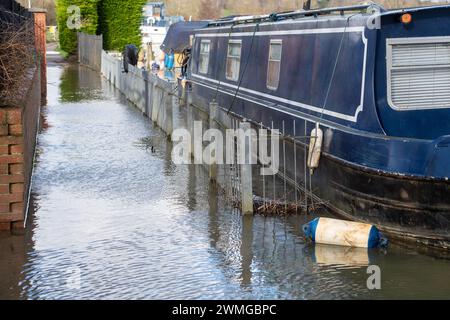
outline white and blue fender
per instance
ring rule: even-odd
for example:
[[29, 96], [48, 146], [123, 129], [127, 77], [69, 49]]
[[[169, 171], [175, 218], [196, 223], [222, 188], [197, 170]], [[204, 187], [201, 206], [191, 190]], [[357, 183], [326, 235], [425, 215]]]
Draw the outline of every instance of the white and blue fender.
[[388, 239], [373, 225], [355, 222], [333, 219], [320, 217], [308, 223], [303, 226], [303, 231], [306, 237], [317, 243], [335, 245], [364, 248], [388, 247]]

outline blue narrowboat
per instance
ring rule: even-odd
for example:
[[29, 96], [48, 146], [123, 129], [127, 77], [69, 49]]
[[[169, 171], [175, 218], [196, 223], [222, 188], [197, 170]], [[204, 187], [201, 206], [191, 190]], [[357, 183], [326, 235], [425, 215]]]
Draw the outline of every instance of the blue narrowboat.
[[[195, 31], [188, 77], [192, 86], [192, 102], [204, 106], [214, 99], [223, 109], [270, 128], [273, 122], [278, 129], [284, 121], [286, 134], [293, 137], [305, 132], [309, 134], [318, 124], [323, 131], [323, 146], [320, 164], [311, 179], [314, 193], [326, 202], [333, 211], [347, 218], [376, 225], [393, 238], [403, 239], [431, 246], [450, 249], [450, 6], [437, 6], [389, 10], [374, 4], [356, 6], [287, 12], [261, 16], [225, 18], [210, 22], [208, 26]], [[304, 174], [303, 165], [299, 165], [297, 171], [300, 177]], [[303, 139], [298, 139], [297, 144], [309, 144]], [[298, 157], [306, 157], [308, 152], [299, 152]]]

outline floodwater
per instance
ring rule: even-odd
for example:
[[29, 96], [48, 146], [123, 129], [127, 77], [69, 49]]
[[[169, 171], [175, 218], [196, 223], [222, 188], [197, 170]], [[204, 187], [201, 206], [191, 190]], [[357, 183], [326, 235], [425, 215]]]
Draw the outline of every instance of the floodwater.
[[[450, 260], [393, 245], [387, 250], [362, 250], [325, 246], [315, 246], [304, 241], [299, 228], [313, 216], [279, 217], [258, 216], [245, 218], [229, 207], [219, 192], [209, 185], [207, 172], [199, 166], [175, 166], [170, 159], [171, 146], [165, 135], [96, 73], [88, 69], [74, 65], [53, 65], [48, 68], [49, 90], [48, 104], [43, 111], [45, 120], [39, 138], [38, 156], [33, 183], [33, 204], [26, 231], [0, 232], [0, 298], [7, 299], [313, 299], [384, 299], [450, 298]], [[367, 285], [369, 264], [379, 266], [381, 273], [381, 289], [370, 290]], [[143, 147], [142, 139], [155, 146], [155, 152]]]

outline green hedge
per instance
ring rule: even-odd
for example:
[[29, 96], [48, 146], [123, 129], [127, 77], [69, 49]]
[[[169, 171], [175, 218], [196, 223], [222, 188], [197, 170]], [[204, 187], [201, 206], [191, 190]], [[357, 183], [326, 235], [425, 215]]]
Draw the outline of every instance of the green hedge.
[[[101, 0], [57, 0], [56, 6], [58, 28], [60, 45], [60, 49], [70, 54], [75, 53], [77, 46], [77, 41], [76, 34], [78, 30], [89, 34], [96, 34], [98, 27], [98, 5]], [[67, 12], [68, 6], [75, 5], [80, 8], [81, 18], [81, 30], [68, 29], [67, 22], [71, 15]]]
[[140, 27], [143, 15], [142, 10], [147, 0], [134, 0], [130, 1], [122, 0], [101, 0], [99, 7], [99, 28], [98, 33], [103, 33], [104, 49], [109, 50], [123, 50], [124, 46], [128, 44], [133, 44], [140, 48], [141, 44], [141, 40]]

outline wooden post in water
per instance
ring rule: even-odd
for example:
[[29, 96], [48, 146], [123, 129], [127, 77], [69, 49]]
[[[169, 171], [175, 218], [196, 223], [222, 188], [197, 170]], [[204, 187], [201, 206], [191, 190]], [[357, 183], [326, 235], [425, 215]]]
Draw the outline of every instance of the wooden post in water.
[[146, 104], [147, 111], [147, 115], [151, 121], [152, 118], [153, 106], [153, 85], [151, 75], [151, 73], [147, 71], [146, 74], [146, 83], [145, 83], [147, 91]]
[[157, 122], [159, 127], [165, 132], [165, 117], [166, 111], [165, 104], [166, 100], [165, 93], [163, 88], [158, 88], [159, 92], [159, 97], [160, 97], [158, 105], [158, 122]]
[[194, 156], [194, 117], [192, 101], [192, 92], [191, 92], [186, 89], [187, 101], [186, 105], [187, 107], [187, 129], [189, 132], [191, 137], [190, 142], [190, 148], [189, 148], [191, 155], [192, 159]]
[[[248, 163], [246, 163], [247, 158], [245, 154], [241, 157], [238, 156], [238, 159], [245, 160], [240, 164], [241, 174], [240, 180], [241, 188], [241, 196], [242, 214], [246, 215], [249, 214], [253, 214], [253, 202], [252, 179], [252, 172], [251, 157], [252, 159], [251, 151], [252, 153], [250, 142], [251, 144], [251, 134], [250, 139], [246, 139], [244, 133], [244, 141], [239, 141], [245, 145], [245, 153], [248, 152]], [[241, 122], [240, 127], [245, 133], [249, 130], [251, 130], [251, 126], [249, 122]]]
[[[216, 102], [210, 102], [209, 107], [210, 111], [209, 116], [209, 128], [212, 129], [217, 129], [217, 123], [216, 123], [218, 108], [218, 103]], [[214, 152], [214, 156], [212, 157], [210, 166], [209, 167], [209, 173], [210, 181], [215, 183], [217, 180], [217, 142], [216, 144], [216, 148]]]
[[[156, 123], [158, 118], [158, 104], [160, 99], [159, 96], [159, 91], [156, 82], [153, 83], [152, 94], [152, 116], [151, 118], [154, 123]], [[154, 77], [153, 80], [154, 81], [155, 81]]]
[[158, 93], [159, 91], [158, 100], [158, 119], [157, 123], [160, 128], [165, 132], [165, 112], [166, 114], [165, 103], [166, 99], [165, 95], [164, 88], [160, 87], [158, 87]]
[[[165, 109], [165, 127], [164, 129], [169, 138], [172, 134], [173, 130], [173, 96], [171, 92], [166, 92], [167, 96], [165, 97], [165, 101], [164, 105]], [[172, 85], [171, 88], [172, 90]]]

